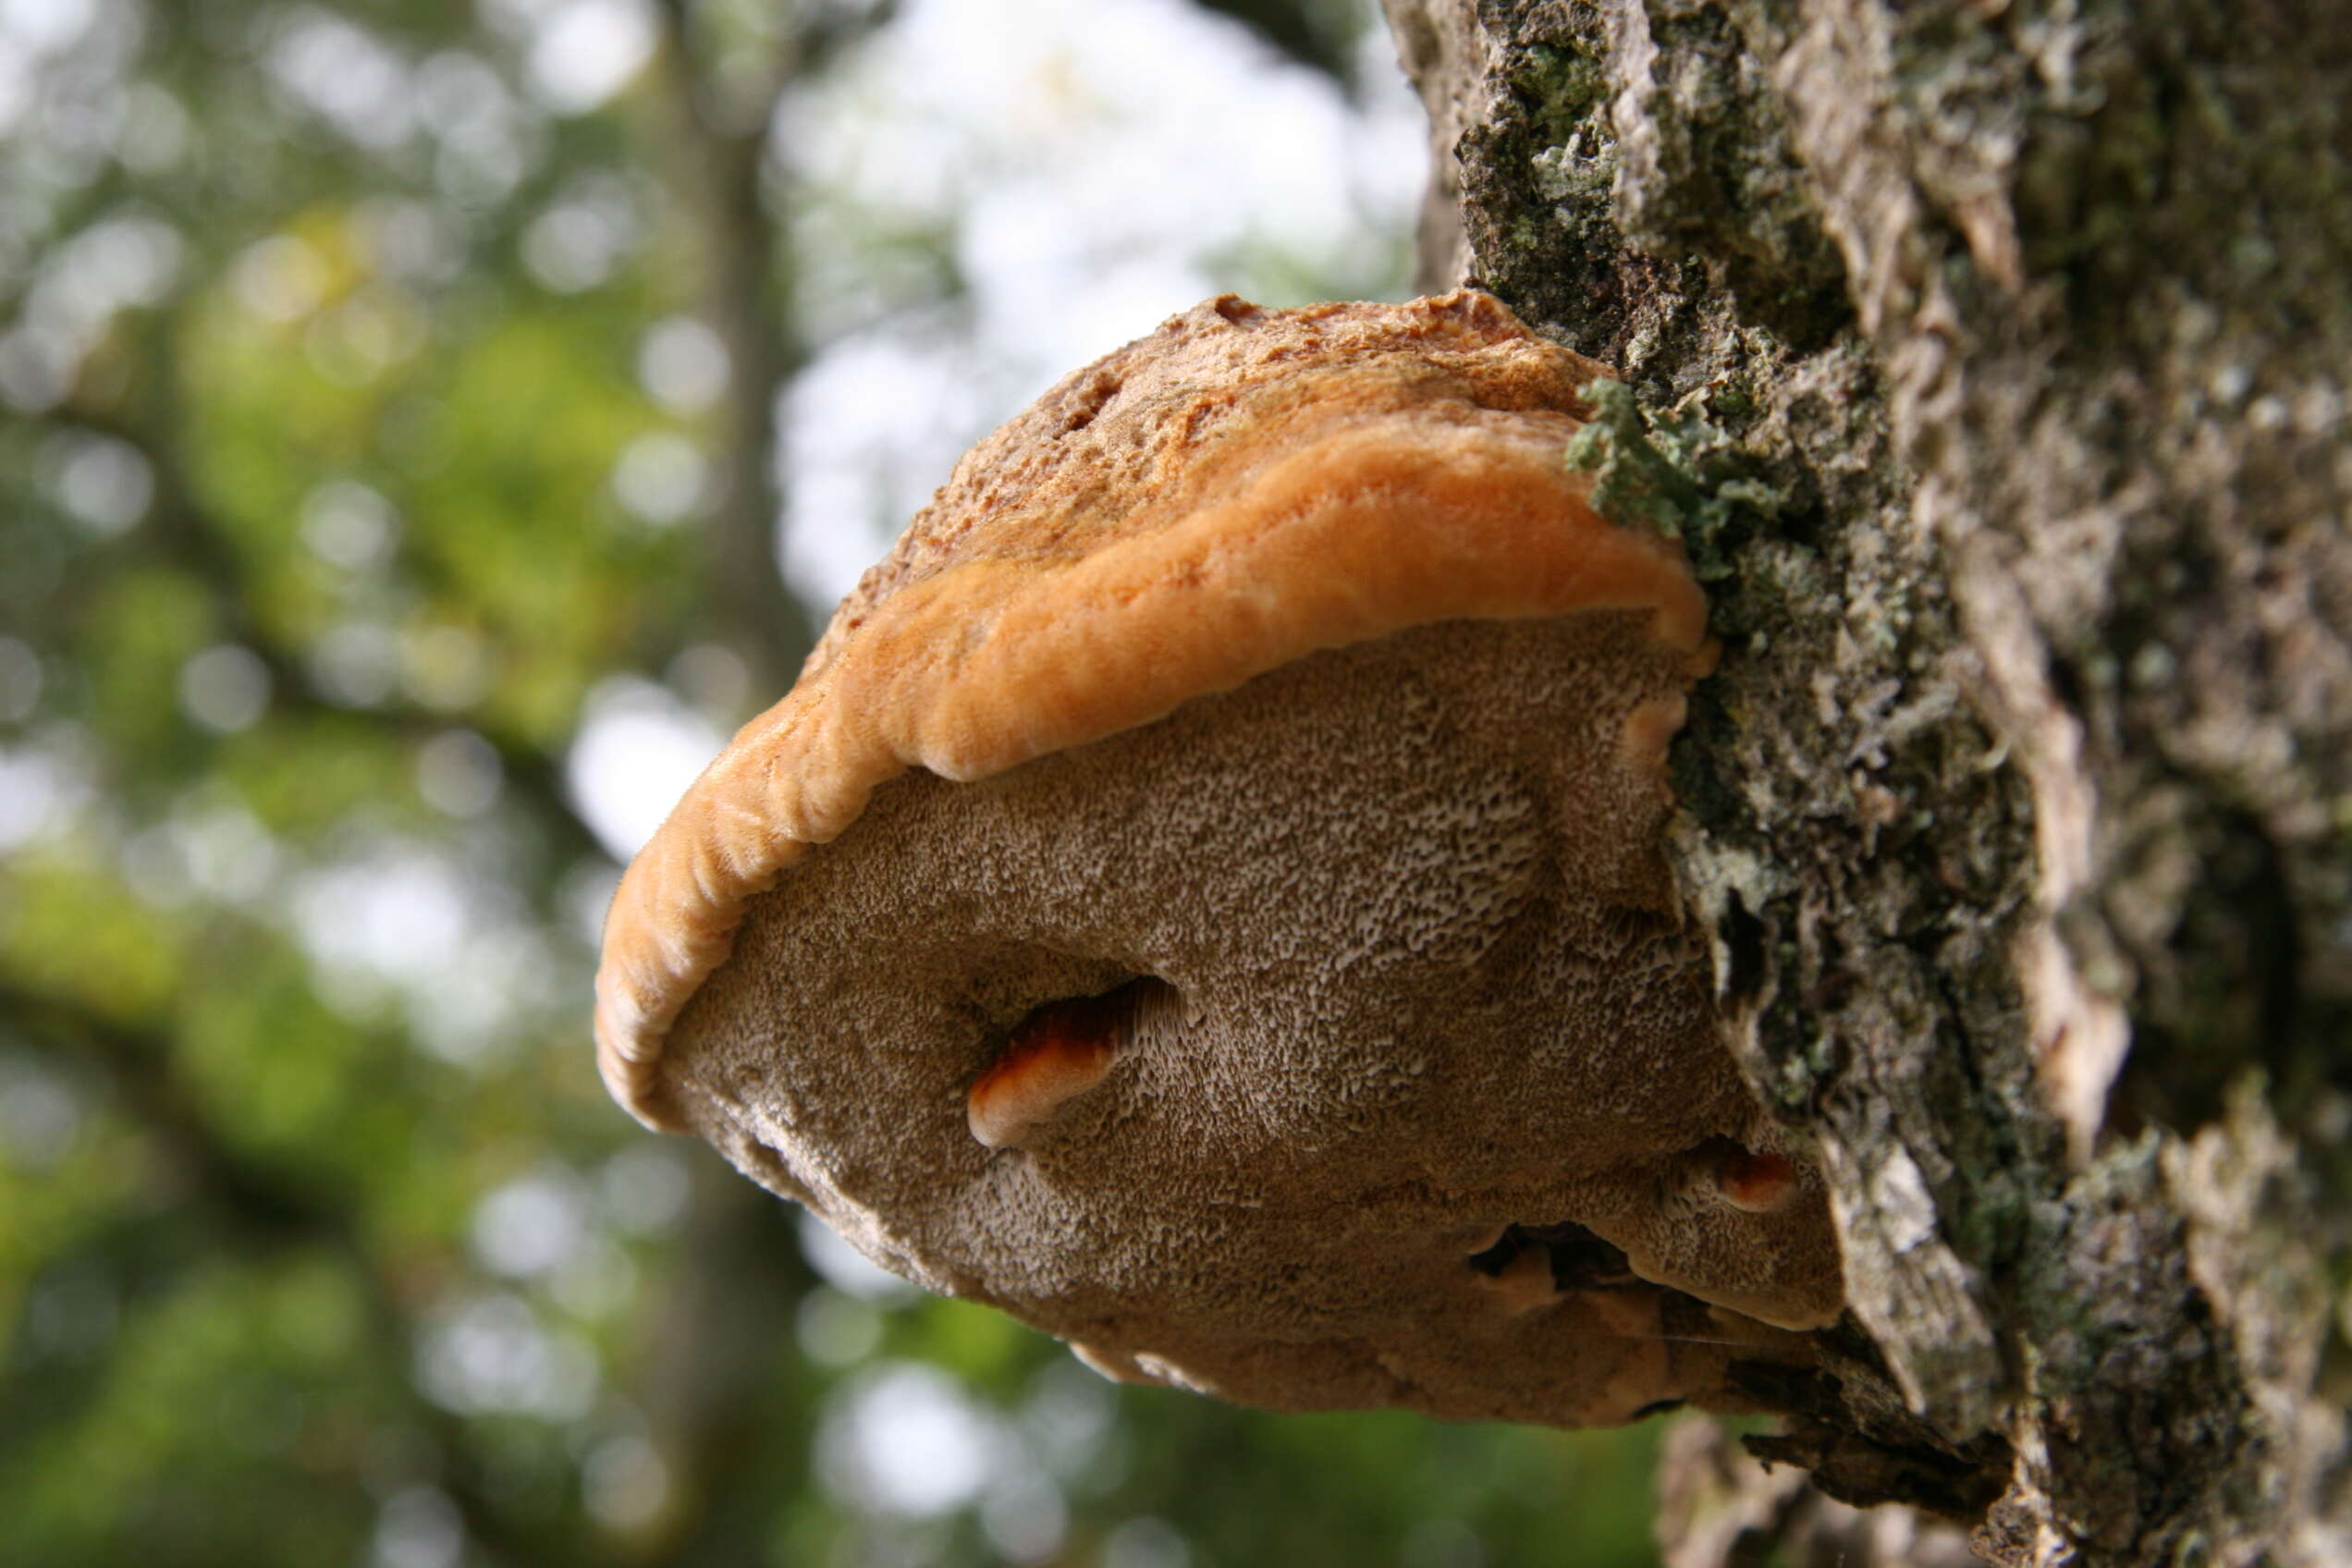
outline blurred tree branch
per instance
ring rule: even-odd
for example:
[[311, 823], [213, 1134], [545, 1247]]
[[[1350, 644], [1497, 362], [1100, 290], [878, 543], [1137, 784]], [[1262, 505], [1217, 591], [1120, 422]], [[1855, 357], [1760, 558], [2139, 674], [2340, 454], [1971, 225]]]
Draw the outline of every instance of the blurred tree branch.
[[806, 358], [806, 349], [780, 303], [789, 288], [788, 260], [767, 190], [769, 143], [776, 104], [792, 86], [890, 20], [896, 8], [888, 3], [856, 14], [823, 9], [790, 16], [773, 49], [763, 92], [753, 97], [726, 92], [698, 49], [689, 0], [663, 0], [660, 64], [670, 100], [679, 171], [697, 198], [689, 204], [704, 250], [704, 311], [730, 358], [718, 443], [719, 494], [705, 558], [706, 602], [714, 606], [724, 640], [745, 658], [762, 704], [789, 688], [815, 638], [811, 616], [789, 592], [778, 566], [778, 533], [783, 508], [781, 398]]
[[692, 1261], [666, 1280], [643, 1341], [652, 1354], [636, 1382], [649, 1425], [680, 1485], [680, 1495], [654, 1530], [634, 1544], [636, 1560], [672, 1568], [725, 1568], [758, 1557], [773, 1526], [773, 1501], [778, 1477], [801, 1472], [810, 1442], [808, 1414], [798, 1400], [779, 1398], [770, 1374], [792, 1358], [791, 1322], [812, 1277], [790, 1231], [797, 1211], [745, 1181], [704, 1145], [691, 1150], [692, 1188], [680, 1231], [681, 1255]]
[[314, 1182], [299, 1181], [255, 1160], [224, 1141], [176, 1076], [167, 1042], [65, 998], [16, 982], [0, 979], [0, 1014], [36, 1046], [96, 1071], [118, 1104], [140, 1123], [161, 1152], [167, 1169], [183, 1177], [225, 1228], [249, 1243], [274, 1247], [325, 1241], [346, 1245], [349, 1240], [346, 1207]]
[[1201, 9], [1239, 21], [1260, 40], [1292, 60], [1352, 87], [1355, 80], [1355, 46], [1360, 30], [1348, 22], [1346, 6], [1308, 0], [1194, 0]]

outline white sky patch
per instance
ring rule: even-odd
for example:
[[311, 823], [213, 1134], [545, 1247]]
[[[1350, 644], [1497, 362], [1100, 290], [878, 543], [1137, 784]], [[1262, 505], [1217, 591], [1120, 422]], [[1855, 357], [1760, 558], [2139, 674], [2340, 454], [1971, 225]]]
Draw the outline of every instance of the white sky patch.
[[711, 326], [691, 316], [678, 315], [664, 319], [648, 330], [641, 346], [637, 364], [640, 382], [651, 397], [671, 413], [684, 418], [699, 413], [714, 405], [727, 387], [730, 360], [725, 345]]
[[710, 484], [709, 465], [694, 443], [676, 432], [655, 431], [636, 437], [619, 453], [609, 484], [615, 498], [629, 513], [648, 523], [663, 527], [683, 521], [699, 508]]
[[655, 1236], [671, 1230], [682, 1218], [691, 1194], [692, 1179], [682, 1159], [668, 1147], [647, 1141], [630, 1144], [607, 1160], [598, 1174], [597, 1186], [603, 1210], [619, 1228], [635, 1236]]
[[166, 831], [189, 882], [196, 888], [224, 902], [241, 903], [259, 899], [274, 886], [281, 857], [276, 841], [259, 820], [239, 804], [215, 803], [176, 810]]
[[0, 0], [0, 32], [34, 53], [58, 53], [71, 46], [90, 27], [99, 13], [98, 0]]
[[598, 858], [584, 858], [565, 873], [558, 885], [557, 903], [568, 933], [585, 951], [594, 952], [600, 947], [604, 922], [621, 875], [619, 864]]
[[1047, 1363], [1035, 1374], [1019, 1416], [1025, 1440], [1047, 1470], [1066, 1479], [1080, 1476], [1102, 1458], [1104, 1447], [1116, 1427], [1116, 1393], [1102, 1378], [1069, 1356]]
[[420, 104], [433, 134], [445, 141], [478, 146], [511, 138], [517, 107], [496, 70], [477, 55], [459, 50], [447, 50], [427, 59], [417, 72], [416, 88]]
[[399, 56], [370, 32], [338, 17], [311, 8], [297, 14], [285, 24], [267, 57], [273, 75], [303, 104], [353, 141], [371, 148], [386, 149], [405, 140], [415, 127], [415, 100], [408, 69]]
[[497, 71], [485, 60], [462, 51], [448, 50], [431, 57], [416, 73], [421, 121], [439, 144], [434, 163], [435, 183], [459, 206], [489, 205], [504, 199], [545, 151], [542, 115], [515, 98]]
[[574, 1333], [551, 1333], [524, 1301], [509, 1294], [482, 1294], [447, 1304], [432, 1314], [420, 1333], [416, 1362], [417, 1386], [435, 1403], [460, 1415], [524, 1414], [553, 1420], [574, 1420], [590, 1409], [600, 1380], [594, 1349]]
[[785, 450], [789, 519], [783, 551], [783, 575], [804, 602], [827, 613], [945, 478], [956, 457], [1011, 394], [1002, 367], [987, 365], [970, 347], [920, 334], [875, 332], [843, 341], [820, 356], [788, 389]]
[[465, 851], [386, 834], [333, 862], [290, 876], [286, 904], [295, 934], [316, 967], [322, 995], [339, 1009], [358, 1015], [398, 1001], [415, 1044], [445, 1060], [461, 1066], [477, 1066], [517, 1041], [534, 1017], [575, 1002], [561, 987], [577, 982], [546, 935], [506, 907], [507, 892], [496, 869], [465, 859]]
[[[818, 190], [803, 244], [829, 249], [839, 288], [862, 286], [864, 230], [946, 234], [969, 296], [948, 321], [928, 298], [881, 305], [873, 323], [821, 348], [789, 396], [787, 579], [815, 606], [834, 603], [945, 478], [958, 453], [1054, 380], [1221, 288], [1268, 299], [1304, 276], [1335, 289], [1403, 288], [1384, 268], [1411, 229], [1426, 164], [1423, 114], [1376, 33], [1364, 102], [1183, 0], [1035, 0], [1011, 28], [994, 8], [949, 0], [913, 0], [855, 61], [786, 105], [778, 142]], [[841, 300], [804, 300], [817, 329], [840, 330]]]
[[608, 173], [579, 176], [566, 182], [555, 202], [533, 220], [523, 235], [520, 251], [526, 266], [542, 285], [557, 292], [577, 292], [605, 283], [646, 237], [648, 226], [627, 183]]
[[186, 244], [169, 223], [140, 211], [124, 211], [91, 225], [50, 250], [21, 306], [21, 322], [55, 335], [66, 353], [78, 355], [119, 309], [154, 305], [168, 297], [182, 274]]
[[835, 1495], [870, 1511], [918, 1518], [933, 1517], [966, 1504], [979, 1495], [989, 1476], [991, 1452], [1004, 1440], [998, 1424], [964, 1393], [954, 1378], [928, 1366], [893, 1361], [851, 1382], [832, 1402], [821, 1424], [816, 1443], [819, 1480]]
[[298, 881], [292, 904], [299, 934], [314, 960], [328, 968], [362, 972], [397, 984], [420, 986], [448, 972], [472, 936], [474, 924], [465, 881], [445, 860], [422, 849], [387, 845], [381, 851], [306, 874]]
[[307, 653], [312, 676], [330, 700], [345, 706], [366, 707], [381, 704], [390, 695], [400, 672], [400, 646], [398, 637], [387, 627], [353, 619], [331, 627]]
[[360, 571], [381, 567], [390, 559], [399, 534], [399, 516], [389, 499], [373, 487], [348, 478], [333, 478], [315, 486], [304, 497], [300, 506], [300, 537], [322, 559], [344, 570]]
[[83, 525], [102, 536], [119, 535], [144, 517], [154, 494], [153, 470], [144, 456], [126, 442], [102, 435], [80, 435], [62, 439], [52, 488], [57, 501]]
[[47, 834], [65, 820], [79, 783], [62, 759], [40, 747], [0, 748], [0, 854], [17, 851]]
[[689, 785], [722, 747], [726, 738], [711, 724], [664, 688], [643, 679], [622, 677], [602, 683], [588, 696], [583, 721], [565, 760], [567, 790], [603, 846], [617, 861], [628, 862], [650, 837]]
[[267, 668], [258, 655], [239, 644], [222, 643], [199, 652], [186, 660], [179, 673], [178, 691], [181, 708], [193, 722], [214, 733], [230, 734], [249, 729], [263, 716], [270, 702], [272, 682]]
[[165, 174], [178, 164], [186, 151], [191, 129], [187, 111], [168, 90], [153, 82], [139, 82], [129, 89], [123, 120], [115, 139], [116, 153], [131, 172], [151, 177]]
[[655, 18], [643, 0], [571, 0], [533, 18], [538, 28], [528, 55], [532, 83], [543, 101], [558, 114], [578, 115], [596, 108], [628, 84], [651, 55], [656, 41]]
[[0, 136], [5, 136], [15, 129], [35, 100], [36, 83], [31, 62], [26, 51], [5, 35], [0, 35]]
[[461, 1065], [478, 1065], [515, 1043], [531, 1012], [570, 1007], [578, 998], [556, 988], [562, 972], [542, 932], [502, 919], [484, 927], [467, 942], [460, 959], [429, 985], [409, 986], [407, 1000], [410, 1027], [418, 1043], [442, 1059]]
[[488, 1271], [514, 1279], [530, 1279], [550, 1275], [565, 1266], [590, 1239], [586, 1198], [577, 1180], [562, 1170], [546, 1170], [510, 1181], [491, 1191], [475, 1207], [471, 1227], [472, 1246], [476, 1257]]
[[1007, 1561], [1017, 1563], [1045, 1561], [1060, 1547], [1069, 1525], [1069, 1512], [1061, 1493], [1049, 1478], [1034, 1471], [1018, 1471], [1000, 1476], [986, 1488], [980, 1504], [980, 1519], [984, 1535]]

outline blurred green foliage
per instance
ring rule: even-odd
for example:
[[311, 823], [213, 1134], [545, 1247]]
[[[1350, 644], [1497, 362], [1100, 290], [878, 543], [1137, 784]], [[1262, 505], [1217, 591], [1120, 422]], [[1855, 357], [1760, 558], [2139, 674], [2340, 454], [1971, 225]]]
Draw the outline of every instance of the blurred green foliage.
[[[617, 870], [566, 768], [600, 692], [654, 690], [707, 727], [740, 722], [824, 610], [730, 592], [729, 530], [772, 557], [783, 438], [768, 416], [832, 330], [963, 308], [952, 220], [790, 164], [771, 141], [770, 102], [811, 91], [894, 21], [889, 12], [816, 3], [371, 0], [337, 10], [235, 0], [57, 0], [0, 17], [0, 1562], [46, 1564], [877, 1563], [1627, 1565], [1648, 1562], [1646, 1475], [1655, 1438], [1443, 1427], [1395, 1414], [1287, 1419], [1102, 1383], [1025, 1328], [858, 1276], [701, 1147], [643, 1134], [606, 1101], [585, 1042], [595, 921]], [[1341, 265], [1252, 240], [1231, 282], [1296, 298], [1396, 286], [1403, 226]], [[697, 318], [738, 335], [723, 395], [658, 397], [643, 368], [653, 333]], [[1318, 65], [1339, 56], [1330, 5], [1305, 6]], [[696, 484], [631, 490], [629, 462]], [[812, 300], [809, 276], [856, 281]]]

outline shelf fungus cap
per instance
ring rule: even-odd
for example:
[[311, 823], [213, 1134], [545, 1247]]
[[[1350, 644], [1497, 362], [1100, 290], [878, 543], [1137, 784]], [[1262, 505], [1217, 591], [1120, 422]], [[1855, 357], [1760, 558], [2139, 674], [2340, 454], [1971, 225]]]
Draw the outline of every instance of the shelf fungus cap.
[[1536, 337], [1492, 298], [1472, 290], [1409, 302], [1263, 310], [1223, 296], [1071, 376], [981, 444], [839, 609], [790, 694], [737, 734], [627, 872], [608, 918], [597, 997], [598, 1060], [615, 1096], [649, 1125], [700, 1132], [761, 1182], [808, 1204], [876, 1260], [934, 1288], [997, 1304], [1072, 1341], [1097, 1367], [1287, 1409], [1401, 1403], [1440, 1415], [1600, 1424], [1684, 1398], [1727, 1406], [1732, 1359], [1804, 1354], [1794, 1333], [1838, 1312], [1839, 1268], [1818, 1177], [1775, 1137], [1722, 1047], [1660, 840], [1672, 804], [1664, 761], [1691, 683], [1711, 666], [1702, 599], [1673, 545], [1602, 521], [1562, 458], [1599, 366]]

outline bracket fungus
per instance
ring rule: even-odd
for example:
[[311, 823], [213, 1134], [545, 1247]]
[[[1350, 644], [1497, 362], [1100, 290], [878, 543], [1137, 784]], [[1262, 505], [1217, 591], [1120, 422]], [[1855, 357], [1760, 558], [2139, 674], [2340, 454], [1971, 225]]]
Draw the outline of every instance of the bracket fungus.
[[1803, 1359], [1802, 1330], [1836, 1316], [1842, 1286], [1819, 1180], [1779, 1138], [1723, 1047], [1660, 840], [1672, 804], [1664, 761], [1691, 683], [1711, 667], [1701, 597], [1673, 545], [1603, 521], [1562, 459], [1599, 366], [1538, 338], [1483, 293], [1271, 311], [1217, 298], [1063, 381], [977, 447], [840, 608], [791, 693], [737, 734], [626, 874], [608, 920], [598, 991], [599, 1062], [616, 1096], [649, 1125], [700, 1133], [762, 1184], [807, 1204], [874, 1259], [936, 1290], [995, 1304], [1066, 1340], [1097, 1368], [1285, 1409], [1400, 1404], [1443, 1415], [1606, 1425], [1679, 1399], [1736, 1406], [1726, 1368], [1745, 1355]]

